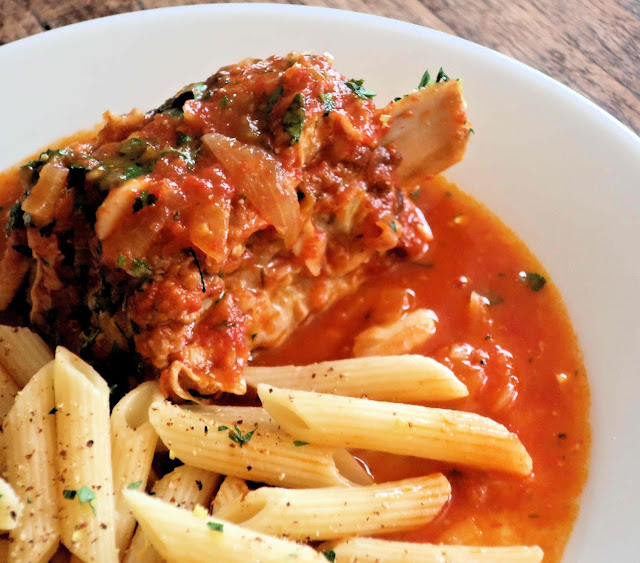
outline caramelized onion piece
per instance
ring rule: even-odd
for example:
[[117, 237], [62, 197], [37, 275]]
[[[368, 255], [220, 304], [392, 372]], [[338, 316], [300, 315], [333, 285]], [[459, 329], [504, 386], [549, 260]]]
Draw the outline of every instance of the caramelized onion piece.
[[229, 177], [242, 191], [259, 212], [283, 237], [288, 247], [295, 242], [300, 230], [300, 210], [295, 187], [295, 179], [287, 173], [277, 160], [262, 148], [246, 144], [213, 131], [203, 137], [204, 142], [212, 151]]
[[61, 164], [51, 162], [44, 165], [40, 173], [39, 178], [36, 184], [29, 195], [22, 204], [23, 211], [30, 214], [37, 226], [43, 226], [51, 222], [53, 218], [56, 203], [60, 198], [66, 186], [66, 182], [69, 170]]

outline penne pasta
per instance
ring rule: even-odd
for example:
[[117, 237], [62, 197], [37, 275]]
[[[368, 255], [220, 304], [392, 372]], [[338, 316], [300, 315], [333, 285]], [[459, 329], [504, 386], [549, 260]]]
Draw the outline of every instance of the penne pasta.
[[215, 472], [269, 484], [296, 488], [307, 487], [344, 486], [370, 483], [370, 478], [354, 458], [344, 449], [326, 448], [299, 442], [271, 422], [256, 425], [248, 424], [242, 414], [242, 407], [233, 407], [229, 412], [235, 414], [222, 416], [200, 415], [165, 402], [151, 405], [149, 418], [161, 439], [169, 449], [171, 454], [185, 463]]
[[367, 400], [276, 388], [261, 384], [258, 388], [258, 394], [265, 408], [279, 425], [295, 438], [326, 446], [359, 448], [463, 464], [485, 469], [495, 469], [527, 475], [533, 470], [531, 458], [517, 436], [493, 420], [473, 413]]
[[10, 375], [19, 388], [24, 387], [33, 375], [53, 358], [51, 351], [44, 341], [38, 335], [27, 328], [0, 325], [0, 364]]
[[377, 534], [412, 529], [428, 523], [439, 513], [451, 494], [450, 484], [441, 473], [428, 476], [362, 487], [335, 487], [316, 489], [289, 489], [262, 487], [247, 494], [243, 498], [225, 505], [216, 513], [216, 517], [241, 525], [246, 528], [276, 536], [283, 536], [294, 540], [313, 541], [338, 538], [358, 534]]
[[[156, 483], [152, 490], [156, 498], [160, 499], [185, 510], [193, 510], [197, 506], [203, 507], [208, 504], [213, 492], [220, 480], [220, 475], [189, 466], [183, 465], [175, 469]], [[146, 538], [141, 527], [138, 527], [122, 563], [160, 563], [164, 560]], [[135, 490], [127, 487], [123, 492], [128, 490]], [[202, 508], [204, 512], [206, 515], [206, 509]]]
[[430, 358], [418, 355], [407, 355], [403, 356], [379, 356], [322, 362], [304, 366], [258, 367], [246, 367], [243, 374], [248, 385], [254, 388], [261, 382], [278, 387], [335, 394], [340, 395], [398, 402], [413, 401], [439, 401], [459, 398], [469, 395], [466, 386], [445, 366]]
[[63, 542], [70, 551], [84, 561], [111, 563], [118, 560], [115, 538], [115, 518], [109, 412], [109, 390], [105, 381], [87, 364], [64, 348], [58, 346], [55, 357], [55, 389], [58, 457], [57, 458], [61, 533]]
[[4, 531], [13, 530], [16, 526], [17, 521], [21, 514], [23, 509], [23, 506], [19, 498], [9, 483], [0, 477], [0, 531]]
[[[19, 391], [19, 387], [15, 383], [7, 371], [0, 366], [0, 427], [1, 429], [5, 417], [15, 401], [15, 397]], [[6, 466], [6, 453], [5, 449], [2, 445], [4, 442], [4, 434], [0, 433], [0, 474], [4, 473]]]
[[155, 382], [147, 382], [140, 385], [123, 397], [114, 408], [111, 415], [111, 427], [112, 461], [116, 516], [116, 546], [122, 552], [126, 549], [135, 527], [135, 521], [122, 496], [122, 488], [133, 487], [145, 491], [157, 441], [157, 434], [148, 419], [149, 406], [156, 400], [163, 399]]
[[318, 548], [326, 553], [335, 555], [335, 563], [413, 563], [417, 561], [426, 563], [541, 563], [544, 554], [538, 546], [488, 547], [424, 544], [355, 537], [344, 541], [325, 543]]
[[125, 491], [125, 497], [145, 534], [158, 552], [170, 563], [198, 563], [211, 560], [214, 553], [216, 560], [228, 563], [245, 563], [249, 562], [272, 563], [294, 560], [303, 563], [309, 562], [326, 563], [326, 558], [308, 546], [250, 531], [235, 525], [213, 517], [200, 518], [193, 513], [136, 491]]
[[357, 357], [372, 356], [383, 356], [407, 354], [431, 338], [436, 331], [435, 315], [432, 311], [425, 309], [417, 309], [396, 322], [386, 325], [373, 326], [359, 333], [354, 340], [353, 355]]
[[7, 466], [7, 479], [23, 504], [24, 510], [15, 527], [10, 533], [11, 541], [9, 560], [17, 562], [43, 562], [48, 560], [58, 547], [60, 536], [58, 517], [59, 496], [56, 486], [56, 425], [54, 391], [54, 363], [50, 362], [38, 371], [16, 397], [15, 403], [5, 418], [3, 427]]
[[233, 476], [227, 476], [223, 481], [212, 503], [211, 510], [212, 514], [216, 514], [221, 508], [229, 504], [242, 499], [250, 490], [248, 486], [244, 480]]
[[16, 396], [20, 388], [19, 388], [10, 375], [7, 370], [0, 366], [0, 423], [9, 411], [14, 402]]

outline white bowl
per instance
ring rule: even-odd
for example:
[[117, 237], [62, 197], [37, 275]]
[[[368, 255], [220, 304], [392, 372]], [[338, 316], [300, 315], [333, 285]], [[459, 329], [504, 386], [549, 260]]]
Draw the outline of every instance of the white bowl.
[[443, 66], [450, 75], [463, 77], [465, 94], [476, 133], [465, 160], [448, 175], [502, 217], [536, 253], [563, 294], [584, 351], [592, 392], [593, 445], [591, 471], [579, 518], [564, 558], [570, 562], [630, 561], [638, 557], [640, 513], [640, 446], [635, 434], [640, 425], [640, 376], [640, 309], [637, 289], [640, 283], [640, 257], [636, 246], [640, 216], [640, 139], [589, 101], [536, 71], [488, 49], [448, 35], [409, 24], [354, 13], [290, 6], [236, 4], [186, 7], [134, 13], [97, 20], [41, 34], [0, 48], [0, 169], [5, 168], [60, 137], [98, 122], [104, 109], [125, 112], [133, 107], [148, 108], [157, 106], [181, 86], [206, 77], [222, 65], [249, 56], [257, 57], [297, 50], [330, 51], [336, 58], [336, 67], [345, 74], [364, 79], [383, 102], [416, 86], [424, 69]]

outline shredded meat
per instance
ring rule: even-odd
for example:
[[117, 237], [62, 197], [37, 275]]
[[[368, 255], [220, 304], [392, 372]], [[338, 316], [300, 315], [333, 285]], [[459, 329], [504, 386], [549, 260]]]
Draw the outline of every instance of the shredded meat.
[[[4, 260], [32, 263], [30, 321], [53, 344], [58, 342], [99, 362], [124, 353], [143, 361], [147, 377], [159, 377], [166, 395], [199, 400], [224, 392], [245, 393], [242, 372], [253, 348], [274, 346], [312, 314], [358, 286], [367, 267], [401, 256], [418, 257], [425, 253], [432, 234], [424, 217], [398, 185], [397, 169], [401, 159], [392, 146], [380, 146], [389, 129], [388, 116], [332, 67], [329, 57], [293, 54], [226, 66], [204, 82], [190, 85], [149, 114], [107, 115], [104, 127], [93, 140], [46, 152], [23, 168], [24, 195], [14, 221], [12, 237], [31, 249], [33, 258], [18, 257], [10, 246]], [[50, 164], [47, 181], [42, 171]]]

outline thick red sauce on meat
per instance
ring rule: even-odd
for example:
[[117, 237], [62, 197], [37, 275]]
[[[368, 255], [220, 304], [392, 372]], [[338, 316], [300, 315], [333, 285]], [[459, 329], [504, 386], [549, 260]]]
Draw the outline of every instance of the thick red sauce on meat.
[[[589, 390], [581, 353], [560, 295], [538, 261], [509, 229], [485, 208], [440, 177], [422, 186], [418, 200], [434, 232], [434, 241], [422, 264], [399, 263], [388, 271], [372, 274], [361, 290], [335, 304], [331, 309], [310, 321], [279, 347], [258, 355], [255, 362], [266, 365], [301, 364], [350, 356], [355, 334], [368, 327], [396, 317], [399, 308], [422, 307], [431, 309], [438, 315], [437, 334], [417, 351], [446, 363], [469, 386], [469, 398], [431, 405], [473, 411], [496, 419], [518, 435], [533, 459], [534, 473], [527, 478], [450, 466], [415, 458], [360, 451], [355, 453], [370, 469], [376, 481], [385, 481], [443, 471], [452, 482], [452, 498], [436, 521], [416, 531], [393, 535], [395, 539], [487, 545], [537, 544], [543, 548], [546, 561], [559, 561], [578, 511], [579, 497], [586, 479], [590, 445]], [[549, 280], [543, 288], [535, 292], [521, 279], [520, 272], [537, 272]], [[474, 314], [469, 304], [472, 290], [485, 297], [493, 304], [482, 308], [487, 315]]]

